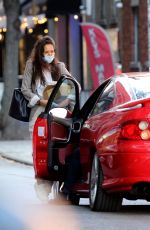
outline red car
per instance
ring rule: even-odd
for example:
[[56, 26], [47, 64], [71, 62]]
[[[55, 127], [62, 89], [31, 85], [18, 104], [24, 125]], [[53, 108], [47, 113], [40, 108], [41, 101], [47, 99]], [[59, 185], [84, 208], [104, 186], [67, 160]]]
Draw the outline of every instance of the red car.
[[[96, 89], [85, 103], [81, 109], [79, 106], [79, 91], [78, 84], [72, 79], [62, 76], [55, 87], [49, 99], [46, 109], [38, 118], [35, 125], [33, 143], [34, 150], [33, 154], [35, 174], [38, 177], [61, 182], [64, 180], [64, 173], [66, 165], [65, 159], [71, 153], [73, 148], [78, 144], [80, 148], [80, 159], [82, 170], [82, 181], [75, 184], [72, 196], [72, 202], [78, 204], [81, 197], [89, 197], [91, 209], [95, 211], [115, 211], [120, 210], [123, 198], [132, 199], [143, 199], [150, 200], [150, 73], [137, 72], [139, 73], [128, 73], [115, 76], [105, 81]], [[69, 101], [70, 105], [66, 109], [62, 108], [54, 108], [61, 101]], [[59, 112], [63, 112], [62, 116]]]

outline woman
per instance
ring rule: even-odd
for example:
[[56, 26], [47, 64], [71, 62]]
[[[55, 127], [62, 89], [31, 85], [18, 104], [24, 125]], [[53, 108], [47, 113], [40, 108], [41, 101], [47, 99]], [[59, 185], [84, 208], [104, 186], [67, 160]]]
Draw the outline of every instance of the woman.
[[29, 102], [28, 106], [31, 107], [31, 112], [29, 122], [29, 130], [32, 135], [34, 124], [38, 116], [44, 109], [48, 101], [43, 98], [43, 94], [44, 90], [47, 85], [55, 85], [61, 75], [67, 75], [71, 77], [71, 75], [66, 68], [64, 64], [64, 63], [58, 61], [56, 57], [55, 56], [55, 44], [54, 40], [50, 37], [46, 36], [36, 42], [32, 51], [31, 56], [27, 62], [26, 65], [23, 78], [21, 90], [25, 97]]
[[[25, 97], [29, 101], [28, 105], [31, 109], [31, 112], [29, 122], [29, 130], [32, 136], [34, 124], [39, 114], [44, 110], [48, 100], [43, 98], [44, 93], [44, 89], [49, 85], [55, 85], [61, 75], [67, 75], [71, 77], [71, 75], [68, 71], [63, 63], [58, 61], [55, 55], [55, 42], [50, 36], [46, 36], [36, 42], [30, 56], [29, 60], [27, 61], [24, 73], [21, 90]], [[35, 184], [35, 188], [39, 198], [44, 201], [48, 201], [48, 195], [50, 192], [50, 185], [49, 181], [37, 179], [37, 183]], [[65, 106], [68, 99], [64, 100], [61, 106]]]

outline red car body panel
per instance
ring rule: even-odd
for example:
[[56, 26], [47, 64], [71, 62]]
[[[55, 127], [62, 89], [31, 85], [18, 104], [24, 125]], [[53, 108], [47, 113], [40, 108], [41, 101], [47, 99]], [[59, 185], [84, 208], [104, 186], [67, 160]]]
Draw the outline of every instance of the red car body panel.
[[[138, 120], [147, 121], [150, 125], [150, 111], [149, 102], [146, 98], [147, 103], [143, 105], [148, 105], [148, 107], [143, 107], [139, 109], [133, 109], [125, 111], [121, 111], [121, 109], [117, 111], [109, 110], [109, 112], [102, 113], [101, 115], [97, 115], [88, 119], [85, 123], [82, 129], [80, 138], [81, 142], [81, 147], [83, 142], [87, 143], [87, 149], [81, 148], [81, 158], [83, 162], [87, 159], [87, 163], [89, 167], [91, 163], [89, 161], [91, 155], [89, 147], [90, 145], [92, 149], [95, 149], [97, 155], [98, 155], [103, 172], [104, 180], [102, 186], [109, 192], [120, 191], [127, 191], [131, 190], [133, 185], [140, 182], [150, 182], [150, 140], [132, 140], [122, 139], [120, 135], [121, 129], [123, 124], [128, 121], [134, 121]], [[132, 102], [127, 106], [132, 108]], [[86, 152], [87, 154], [86, 158], [84, 157]], [[138, 104], [138, 102], [135, 103]]]
[[[55, 122], [51, 122], [51, 124], [49, 127], [49, 135], [48, 132], [48, 125], [47, 118], [44, 118], [38, 117], [35, 123], [33, 135], [33, 162], [34, 166], [35, 176], [39, 178], [48, 179], [52, 181], [58, 180], [59, 175], [56, 175], [54, 171], [49, 172], [48, 165], [48, 138], [52, 141], [58, 141], [67, 139], [68, 133], [67, 129], [62, 125]], [[59, 148], [58, 153], [58, 157], [60, 164], [65, 165], [65, 161], [66, 157], [70, 155], [72, 152], [73, 146], [72, 144], [68, 144], [65, 148]], [[43, 132], [40, 137], [39, 131], [42, 127]]]
[[[36, 177], [48, 179], [49, 178], [49, 174], [47, 165], [48, 159], [48, 134], [47, 119], [45, 118], [38, 118], [35, 123], [33, 134], [33, 162], [35, 174]], [[43, 136], [39, 136], [39, 127], [42, 127], [44, 134]]]

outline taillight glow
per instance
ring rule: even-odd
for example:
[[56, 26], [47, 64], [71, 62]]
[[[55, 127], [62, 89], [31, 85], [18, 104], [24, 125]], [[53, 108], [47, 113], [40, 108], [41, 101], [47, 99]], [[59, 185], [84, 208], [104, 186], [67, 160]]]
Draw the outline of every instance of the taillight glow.
[[148, 122], [144, 121], [140, 121], [142, 122], [139, 122], [139, 128], [142, 130], [144, 130], [148, 128]]
[[150, 130], [145, 130], [141, 132], [141, 137], [143, 140], [147, 140], [150, 139]]
[[131, 121], [124, 123], [121, 129], [121, 138], [129, 139], [144, 140], [150, 140], [150, 129], [149, 125], [147, 121]]

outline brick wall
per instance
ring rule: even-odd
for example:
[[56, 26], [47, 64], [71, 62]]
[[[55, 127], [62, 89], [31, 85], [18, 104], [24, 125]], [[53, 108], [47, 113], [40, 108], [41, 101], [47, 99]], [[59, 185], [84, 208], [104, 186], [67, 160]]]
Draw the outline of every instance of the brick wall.
[[[134, 60], [134, 25], [133, 10], [131, 6], [131, 0], [123, 0], [122, 19], [122, 24], [121, 43], [122, 41], [121, 48], [122, 59], [123, 71], [126, 72], [131, 71], [131, 64]], [[139, 12], [138, 16], [139, 22], [139, 29], [138, 27], [139, 35], [139, 61], [143, 71], [146, 62], [148, 59], [148, 46], [147, 23], [147, 1], [139, 0]]]

